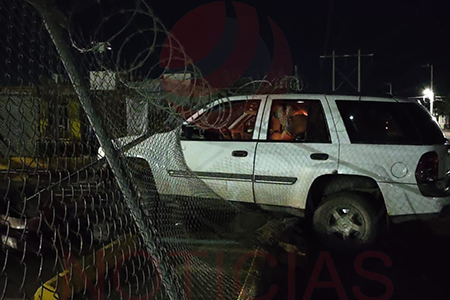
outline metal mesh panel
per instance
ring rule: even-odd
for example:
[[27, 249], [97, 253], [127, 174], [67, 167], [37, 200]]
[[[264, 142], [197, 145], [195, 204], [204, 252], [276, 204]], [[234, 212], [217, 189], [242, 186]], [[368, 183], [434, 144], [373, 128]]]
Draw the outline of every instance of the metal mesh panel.
[[[236, 299], [247, 286], [254, 286], [255, 273], [244, 275], [245, 286], [239, 285], [233, 279], [233, 270], [223, 266], [223, 259], [211, 254], [211, 246], [234, 244], [226, 238], [230, 223], [240, 210], [221, 198], [190, 171], [184, 160], [180, 143], [180, 127], [184, 119], [182, 112], [209, 103], [212, 95], [206, 83], [199, 80], [192, 89], [183, 87], [183, 79], [172, 79], [159, 64], [159, 54], [163, 43], [169, 35], [145, 3], [121, 9], [94, 22], [81, 22], [78, 7], [57, 6], [50, 1], [34, 1], [6, 0], [0, 6], [2, 45], [0, 55], [2, 75], [0, 81], [0, 229], [1, 235], [0, 298], [47, 299], [93, 298], [198, 299]], [[175, 177], [167, 179], [166, 168], [191, 174], [181, 181]], [[192, 64], [187, 63], [182, 77], [197, 71]], [[247, 239], [247, 249], [256, 249], [257, 240]], [[188, 61], [188, 57], [173, 57], [169, 59]], [[176, 39], [171, 37], [172, 48], [177, 49]], [[177, 196], [160, 193], [165, 188]], [[139, 46], [132, 42], [141, 39]], [[223, 267], [217, 267], [219, 258]]]
[[[355, 274], [374, 284], [377, 292], [380, 282], [364, 276], [371, 273], [361, 266], [365, 258], [379, 258], [390, 268], [391, 259], [410, 253], [416, 238], [404, 243], [405, 237], [379, 235], [390, 217], [421, 219], [426, 214], [448, 215], [450, 202], [448, 191], [448, 150], [430, 116], [414, 109], [410, 118], [398, 99], [336, 95], [286, 93], [306, 89], [306, 81], [282, 72], [291, 70], [287, 43], [274, 43], [273, 68], [260, 80], [236, 77], [233, 70], [222, 70], [203, 76], [173, 34], [169, 33], [145, 1], [115, 1], [3, 0], [0, 5], [0, 291], [0, 300], [8, 299], [247, 299], [310, 298], [314, 290], [335, 284], [341, 298], [332, 256], [322, 249], [339, 249], [332, 255], [348, 277], [344, 282], [352, 293], [357, 289], [353, 280]], [[373, 119], [360, 115], [354, 105], [374, 101], [397, 107], [373, 114]], [[353, 251], [372, 245], [388, 252], [367, 251], [352, 259]], [[334, 281], [319, 281], [323, 266], [328, 267]], [[281, 36], [269, 18], [275, 41]], [[405, 125], [408, 118], [410, 125], [395, 126], [397, 114]], [[340, 100], [351, 108], [343, 114]], [[233, 2], [236, 12], [244, 8], [237, 2]], [[414, 122], [426, 126], [416, 131]], [[393, 292], [386, 283], [386, 294]], [[415, 265], [404, 260], [403, 265]]]

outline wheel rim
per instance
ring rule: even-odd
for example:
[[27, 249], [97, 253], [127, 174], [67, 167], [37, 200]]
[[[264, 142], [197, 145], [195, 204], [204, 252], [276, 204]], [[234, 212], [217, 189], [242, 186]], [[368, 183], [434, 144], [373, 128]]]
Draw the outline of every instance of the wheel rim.
[[329, 214], [328, 223], [329, 233], [333, 234], [345, 241], [350, 240], [356, 241], [362, 238], [365, 232], [365, 221], [363, 216], [360, 211], [359, 211], [353, 207], [337, 207]]

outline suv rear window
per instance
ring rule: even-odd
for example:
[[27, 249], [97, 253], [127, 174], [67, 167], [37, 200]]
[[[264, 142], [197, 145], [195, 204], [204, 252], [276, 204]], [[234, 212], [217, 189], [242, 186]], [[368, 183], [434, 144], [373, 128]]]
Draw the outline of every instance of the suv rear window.
[[352, 143], [377, 144], [427, 145], [442, 144], [446, 141], [437, 123], [432, 120], [431, 116], [423, 106], [413, 102], [409, 103], [391, 102], [361, 101], [350, 101], [340, 100], [336, 102], [339, 110]]

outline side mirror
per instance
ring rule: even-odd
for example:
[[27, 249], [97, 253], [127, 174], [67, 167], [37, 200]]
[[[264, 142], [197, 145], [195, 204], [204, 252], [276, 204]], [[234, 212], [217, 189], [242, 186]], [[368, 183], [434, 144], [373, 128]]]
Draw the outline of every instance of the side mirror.
[[193, 131], [193, 127], [188, 125], [189, 124], [183, 124], [181, 130], [181, 139], [187, 140], [191, 140], [192, 139]]

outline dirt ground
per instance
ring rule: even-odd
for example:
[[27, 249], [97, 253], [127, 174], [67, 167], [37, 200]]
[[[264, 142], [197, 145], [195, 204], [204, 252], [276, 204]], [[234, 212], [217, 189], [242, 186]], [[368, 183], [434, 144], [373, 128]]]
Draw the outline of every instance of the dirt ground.
[[[382, 235], [372, 247], [356, 253], [347, 253], [328, 251], [302, 224], [297, 222], [286, 229], [279, 235], [270, 233], [270, 229], [266, 230], [261, 243], [256, 243], [248, 238], [254, 230], [270, 218], [263, 213], [248, 213], [241, 216], [240, 222], [244, 222], [244, 228], [237, 226], [235, 231], [231, 230], [220, 240], [192, 240], [186, 241], [197, 251], [204, 253], [203, 261], [215, 269], [217, 258], [223, 256], [224, 263], [221, 267], [229, 278], [233, 278], [237, 271], [242, 285], [247, 278], [256, 279], [256, 294], [262, 299], [424, 299], [450, 299], [450, 255], [450, 220], [427, 221], [414, 221], [392, 225], [389, 231]], [[17, 293], [22, 283], [24, 265], [18, 268], [21, 257], [11, 253], [5, 271], [8, 276], [6, 299], [22, 298]], [[25, 289], [29, 295], [33, 295], [40, 283], [37, 279], [40, 268], [40, 258], [29, 256], [25, 261], [27, 276]], [[51, 278], [55, 275], [52, 264], [42, 265], [41, 278]], [[250, 253], [256, 249], [266, 254], [254, 265]], [[194, 276], [203, 276], [204, 269], [192, 270]], [[249, 268], [253, 266], [255, 274], [247, 277]], [[273, 222], [275, 227], [284, 222], [283, 218]], [[1, 261], [5, 261], [6, 257], [0, 257]]]

